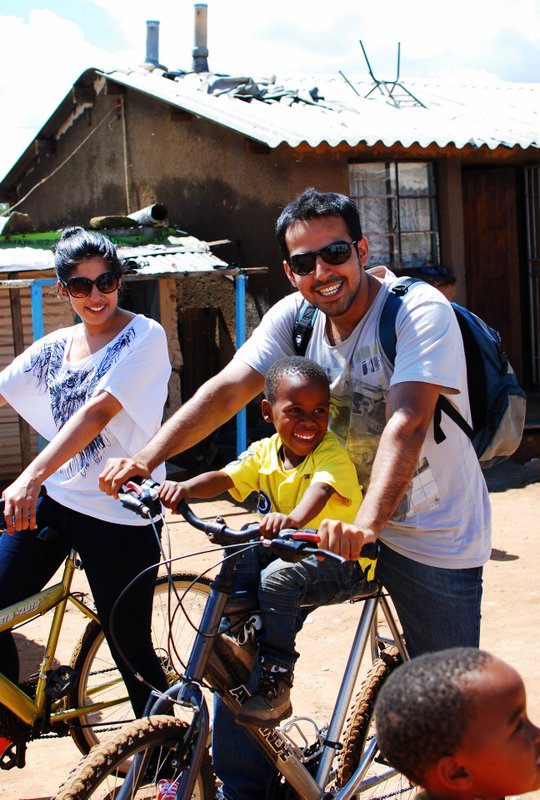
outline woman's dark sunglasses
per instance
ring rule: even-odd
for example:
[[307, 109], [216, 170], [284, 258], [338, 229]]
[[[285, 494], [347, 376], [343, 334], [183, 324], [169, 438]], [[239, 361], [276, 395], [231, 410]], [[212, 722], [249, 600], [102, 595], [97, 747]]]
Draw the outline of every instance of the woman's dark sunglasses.
[[114, 292], [118, 288], [119, 282], [119, 277], [112, 272], [108, 271], [101, 274], [94, 280], [80, 276], [76, 276], [70, 279], [66, 282], [62, 284], [67, 290], [70, 295], [75, 298], [82, 298], [90, 295], [95, 284], [99, 292], [107, 294]]
[[291, 269], [295, 274], [303, 276], [309, 274], [315, 269], [317, 256], [320, 256], [324, 262], [330, 265], [340, 265], [346, 262], [350, 258], [353, 245], [356, 249], [357, 242], [336, 241], [317, 251], [311, 251], [294, 255], [289, 257], [288, 262]]

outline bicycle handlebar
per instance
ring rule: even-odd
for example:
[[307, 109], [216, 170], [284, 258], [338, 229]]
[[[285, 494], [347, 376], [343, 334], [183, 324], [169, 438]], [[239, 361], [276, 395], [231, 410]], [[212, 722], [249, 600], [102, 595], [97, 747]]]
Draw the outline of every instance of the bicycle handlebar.
[[[320, 540], [317, 532], [312, 529], [301, 530], [293, 529], [283, 529], [275, 539], [261, 541], [263, 545], [269, 547], [275, 554], [288, 561], [299, 561], [312, 554], [321, 555], [341, 561], [347, 560], [337, 554], [315, 546]], [[212, 543], [221, 545], [242, 544], [255, 540], [260, 540], [260, 523], [251, 523], [241, 530], [230, 529], [223, 519], [205, 520], [197, 517], [186, 501], [181, 500], [176, 509], [191, 526], [205, 533]], [[124, 506], [146, 518], [150, 518], [162, 512], [161, 504], [157, 490], [159, 484], [145, 478], [140, 484], [130, 481], [123, 487], [126, 491], [118, 493], [118, 497]], [[362, 550], [362, 557], [376, 558], [377, 544], [365, 544]]]

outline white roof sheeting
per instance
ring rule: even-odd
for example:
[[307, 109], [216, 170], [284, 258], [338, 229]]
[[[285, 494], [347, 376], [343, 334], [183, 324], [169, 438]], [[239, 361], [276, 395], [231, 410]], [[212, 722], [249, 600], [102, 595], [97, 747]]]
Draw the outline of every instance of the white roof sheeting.
[[[259, 80], [191, 73], [168, 79], [160, 68], [150, 71], [139, 68], [131, 71], [97, 72], [102, 76], [214, 122], [274, 148], [284, 143], [294, 148], [304, 142], [313, 147], [326, 142], [333, 148], [344, 142], [352, 147], [361, 143], [410, 146], [416, 143], [423, 147], [454, 145], [458, 148], [486, 146], [491, 149], [499, 147], [540, 147], [540, 84], [521, 84], [498, 81], [477, 85], [436, 81], [402, 81], [393, 88], [394, 101], [388, 97], [388, 83], [377, 88], [373, 82], [355, 78], [329, 75], [300, 76]], [[239, 99], [259, 94], [264, 99]], [[416, 97], [425, 107], [415, 103]]]
[[[132, 247], [118, 246], [118, 254], [123, 266], [139, 275], [160, 275], [170, 272], [172, 277], [176, 274], [219, 271], [230, 269], [229, 265], [212, 253], [207, 243], [192, 237], [185, 237], [183, 243], [143, 245]], [[1, 246], [0, 251], [0, 273], [42, 271], [54, 269], [54, 259], [51, 249], [23, 246]]]

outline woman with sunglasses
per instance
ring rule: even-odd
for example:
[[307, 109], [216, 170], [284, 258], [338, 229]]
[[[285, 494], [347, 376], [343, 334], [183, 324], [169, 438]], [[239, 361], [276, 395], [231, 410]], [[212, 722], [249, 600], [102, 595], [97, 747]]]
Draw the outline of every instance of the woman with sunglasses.
[[[149, 689], [134, 677], [126, 662], [155, 687], [166, 688], [166, 682], [150, 636], [152, 598], [157, 569], [150, 569], [115, 609], [111, 627], [111, 611], [121, 591], [139, 573], [159, 561], [159, 544], [150, 525], [98, 490], [98, 476], [109, 455], [124, 456], [145, 443], [159, 429], [170, 373], [166, 336], [160, 324], [117, 306], [122, 270], [115, 246], [102, 235], [79, 228], [66, 229], [54, 252], [59, 296], [68, 303], [81, 321], [71, 327], [60, 329], [33, 343], [0, 374], [0, 405], [8, 403], [49, 443], [4, 491], [6, 532], [0, 536], [0, 608], [38, 592], [54, 574], [72, 546], [80, 554], [108, 643], [126, 682], [135, 713], [142, 716]], [[15, 682], [18, 678], [18, 655], [10, 633], [0, 635], [0, 670]], [[62, 541], [44, 541], [42, 534], [46, 527], [61, 532]], [[156, 469], [155, 480], [163, 480], [165, 470]]]

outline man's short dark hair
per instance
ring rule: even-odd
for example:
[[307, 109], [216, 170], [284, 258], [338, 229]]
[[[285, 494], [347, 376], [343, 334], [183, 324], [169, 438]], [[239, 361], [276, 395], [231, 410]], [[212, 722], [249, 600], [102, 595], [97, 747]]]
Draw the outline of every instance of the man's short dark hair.
[[329, 382], [325, 371], [318, 363], [310, 359], [300, 356], [290, 356], [275, 361], [268, 370], [265, 381], [265, 397], [272, 404], [276, 402], [279, 381], [286, 376], [301, 376], [313, 381], [329, 387]]
[[375, 709], [378, 743], [382, 753], [390, 764], [418, 785], [423, 785], [426, 768], [435, 764], [443, 757], [453, 754], [461, 743], [470, 721], [476, 712], [470, 698], [466, 678], [472, 674], [482, 672], [495, 658], [488, 653], [479, 649], [462, 647], [449, 649], [422, 655], [400, 666], [384, 683], [377, 700]]
[[296, 222], [309, 220], [327, 216], [342, 217], [346, 225], [352, 241], [358, 241], [362, 239], [362, 231], [358, 209], [355, 203], [345, 195], [332, 192], [321, 193], [310, 186], [289, 203], [282, 212], [276, 224], [276, 236], [283, 258], [288, 261], [289, 253], [285, 238], [288, 229]]

